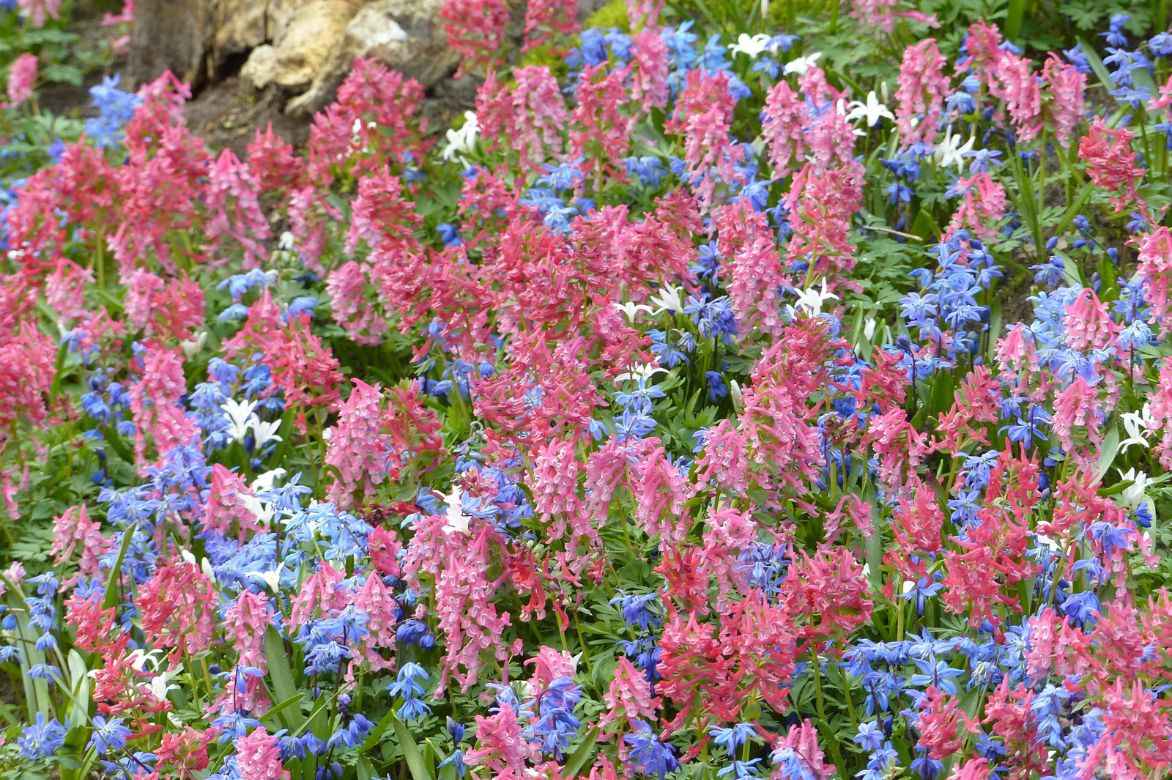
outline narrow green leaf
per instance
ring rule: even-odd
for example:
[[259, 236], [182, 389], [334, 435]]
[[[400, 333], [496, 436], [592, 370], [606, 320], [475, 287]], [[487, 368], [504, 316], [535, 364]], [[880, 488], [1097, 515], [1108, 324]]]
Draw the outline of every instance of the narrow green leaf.
[[69, 684], [72, 694], [72, 700], [69, 704], [67, 714], [69, 725], [78, 726], [86, 724], [89, 718], [88, 706], [90, 701], [91, 680], [88, 674], [88, 667], [81, 655], [76, 649], [70, 649], [67, 659], [69, 674]]
[[395, 716], [392, 709], [378, 722], [364, 740], [360, 747], [360, 753], [365, 754], [373, 750], [379, 743], [383, 735], [391, 725], [392, 720]]
[[[270, 626], [266, 631], [264, 639], [264, 646], [269, 676], [278, 700], [284, 702], [299, 695], [289, 663], [283, 640], [274, 628]], [[288, 728], [295, 730], [301, 726], [304, 721], [299, 709], [283, 711], [282, 716]]]
[[598, 732], [598, 728], [592, 728], [575, 751], [567, 760], [565, 766], [565, 774], [568, 776], [575, 776], [579, 774], [593, 755], [593, 751], [597, 740]]
[[418, 746], [409, 732], [405, 724], [393, 713], [389, 713], [394, 730], [402, 752], [413, 780], [434, 780], [434, 776], [431, 770], [424, 761]]
[[1095, 477], [1097, 481], [1101, 481], [1113, 463], [1120, 448], [1121, 442], [1118, 425], [1113, 425], [1099, 446], [1100, 456], [1095, 471]]
[[1077, 38], [1078, 44], [1092, 70], [1098, 78], [1103, 87], [1109, 91], [1113, 88], [1109, 72], [1104, 65], [1094, 48], [1087, 43], [1082, 37]]
[[124, 529], [122, 541], [113, 566], [110, 571], [103, 599], [103, 607], [108, 609], [116, 606], [119, 602], [119, 593], [120, 587], [119, 582], [122, 564], [137, 527], [135, 523]]
[[1006, 39], [1016, 42], [1020, 36], [1025, 13], [1026, 0], [1010, 0], [1008, 8], [1007, 16], [1004, 30]]
[[[269, 709], [264, 716], [265, 719], [270, 719], [282, 714], [291, 709], [298, 712], [301, 701], [304, 697], [304, 693], [299, 692], [293, 696], [283, 700], [278, 704]], [[282, 718], [282, 723], [287, 724], [287, 718]]]

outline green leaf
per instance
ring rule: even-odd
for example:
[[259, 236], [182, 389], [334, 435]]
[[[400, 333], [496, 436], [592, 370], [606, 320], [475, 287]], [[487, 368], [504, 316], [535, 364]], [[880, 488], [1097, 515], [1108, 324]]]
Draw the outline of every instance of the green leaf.
[[568, 758], [565, 765], [565, 774], [569, 776], [577, 776], [585, 766], [592, 756], [594, 747], [597, 741], [598, 732], [598, 728], [596, 727], [591, 729], [576, 750]]
[[41, 75], [45, 80], [53, 82], [71, 84], [69, 85], [80, 87], [83, 82], [83, 74], [81, 70], [75, 66], [59, 64], [52, 64], [44, 67], [41, 71]]
[[[272, 718], [283, 713], [287, 710], [293, 709], [295, 712], [299, 710], [299, 705], [304, 697], [304, 693], [300, 692], [293, 696], [282, 701], [268, 710], [263, 717], [267, 719]], [[282, 722], [287, 723], [287, 719], [282, 718]]]
[[393, 713], [388, 713], [401, 750], [413, 780], [434, 780], [434, 776], [430, 768], [425, 763], [419, 748], [404, 723]]
[[72, 697], [67, 710], [67, 719], [70, 726], [83, 726], [89, 721], [89, 711], [90, 693], [92, 684], [88, 672], [88, 667], [81, 655], [76, 649], [70, 649], [67, 659], [69, 674], [69, 681]]
[[1114, 88], [1108, 71], [1099, 57], [1097, 53], [1082, 37], [1077, 38], [1079, 47], [1085, 56], [1092, 70], [1098, 78], [1105, 89], [1109, 92]]
[[1094, 473], [1097, 481], [1101, 481], [1114, 461], [1121, 444], [1118, 425], [1113, 425], [1100, 445], [1100, 456]]
[[103, 608], [114, 608], [119, 602], [120, 589], [119, 582], [122, 564], [137, 527], [136, 523], [124, 529], [122, 541], [116, 558], [110, 572], [103, 598]]
[[[264, 638], [264, 646], [269, 676], [278, 700], [283, 703], [300, 695], [295, 684], [283, 640], [274, 628], [270, 626], [266, 631]], [[282, 712], [286, 726], [292, 730], [299, 728], [304, 721], [299, 709]]]

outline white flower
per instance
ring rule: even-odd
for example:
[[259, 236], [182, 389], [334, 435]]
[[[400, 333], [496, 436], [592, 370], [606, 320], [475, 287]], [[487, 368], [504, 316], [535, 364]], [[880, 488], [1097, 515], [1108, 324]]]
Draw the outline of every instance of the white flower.
[[866, 102], [854, 101], [850, 102], [850, 109], [846, 116], [847, 120], [853, 123], [865, 118], [868, 127], [874, 127], [883, 118], [894, 120], [893, 114], [878, 98], [875, 91], [870, 91], [867, 96]]
[[263, 583], [274, 593], [279, 592], [280, 575], [283, 566], [283, 562], [279, 562], [276, 568], [270, 571], [260, 572], [253, 572], [249, 574], [249, 578]]
[[1155, 422], [1151, 414], [1150, 405], [1146, 403], [1139, 412], [1132, 412], [1124, 413], [1121, 418], [1127, 437], [1120, 445], [1120, 454], [1125, 453], [1131, 446], [1140, 445], [1146, 449], [1150, 447], [1147, 437], [1155, 428]]
[[739, 412], [743, 411], [744, 406], [743, 397], [743, 393], [737, 380], [733, 379], [729, 383], [730, 396], [735, 411]]
[[259, 498], [257, 494], [269, 491], [273, 489], [278, 478], [283, 477], [286, 473], [285, 469], [278, 468], [263, 473], [257, 476], [250, 485], [250, 492], [239, 495], [239, 499], [246, 509], [252, 513], [260, 525], [269, 526], [275, 516], [275, 509], [273, 505]]
[[973, 149], [975, 141], [974, 136], [962, 145], [960, 134], [953, 135], [946, 132], [945, 139], [934, 147], [934, 152], [938, 164], [944, 167], [955, 165], [959, 170], [963, 169], [965, 154]]
[[222, 404], [221, 408], [229, 420], [228, 435], [237, 442], [243, 442], [245, 436], [250, 427], [251, 420], [254, 416], [254, 411], [257, 405], [258, 401], [248, 401], [238, 402], [234, 399], [228, 399]]
[[469, 525], [471, 518], [462, 511], [462, 494], [459, 485], [453, 485], [450, 493], [444, 496], [446, 507], [446, 522], [443, 530], [448, 533], [459, 533], [467, 535], [469, 531]]
[[200, 352], [206, 344], [208, 335], [207, 331], [200, 331], [190, 339], [181, 342], [181, 347], [186, 358], [190, 359]]
[[750, 35], [743, 33], [739, 35], [736, 43], [729, 46], [729, 51], [734, 55], [739, 54], [744, 54], [753, 60], [762, 53], [770, 48], [771, 36], [764, 34]]
[[827, 290], [825, 278], [821, 282], [820, 289], [810, 288], [799, 292], [798, 299], [795, 304], [795, 308], [805, 311], [811, 317], [819, 315], [825, 302], [829, 300], [839, 300], [838, 296]]
[[286, 470], [282, 468], [277, 468], [262, 473], [255, 478], [250, 486], [253, 492], [271, 491], [276, 485], [276, 481], [286, 475]]
[[461, 155], [468, 153], [475, 147], [478, 136], [479, 128], [476, 114], [471, 111], [464, 111], [465, 123], [458, 129], [449, 129], [446, 133], [446, 143], [440, 155], [444, 160], [451, 161], [456, 159]]
[[258, 449], [270, 441], [280, 441], [283, 439], [275, 433], [280, 427], [282, 421], [263, 421], [254, 415], [250, 421]]
[[166, 700], [167, 694], [170, 690], [178, 688], [178, 686], [170, 683], [172, 679], [180, 674], [182, 667], [180, 666], [169, 670], [152, 677], [151, 681], [146, 687], [153, 696], [160, 701]]
[[1146, 490], [1151, 480], [1145, 472], [1132, 468], [1125, 472], [1120, 471], [1121, 480], [1132, 482], [1120, 495], [1120, 499], [1124, 506], [1134, 510], [1147, 501]]
[[650, 306], [643, 304], [636, 304], [633, 302], [630, 301], [623, 303], [616, 302], [612, 305], [626, 316], [629, 322], [634, 322], [640, 312], [652, 314], [653, 310]]
[[630, 371], [620, 374], [614, 378], [616, 382], [632, 381], [646, 383], [655, 373], [668, 373], [666, 369], [652, 364], [642, 364], [634, 366]]
[[821, 56], [821, 52], [814, 52], [810, 54], [793, 60], [785, 64], [783, 71], [785, 75], [796, 74], [801, 75], [805, 73], [810, 67], [814, 65]]
[[868, 343], [872, 341], [874, 337], [877, 323], [875, 318], [871, 317], [867, 317], [864, 322], [863, 334]]
[[658, 293], [650, 298], [650, 303], [655, 307], [652, 314], [658, 314], [668, 310], [673, 313], [682, 314], [684, 311], [684, 307], [682, 295], [682, 288], [668, 285], [660, 289]]

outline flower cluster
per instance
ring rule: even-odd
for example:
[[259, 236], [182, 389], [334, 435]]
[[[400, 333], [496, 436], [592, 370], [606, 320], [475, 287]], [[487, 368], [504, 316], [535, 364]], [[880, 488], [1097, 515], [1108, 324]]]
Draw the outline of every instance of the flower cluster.
[[[1166, 210], [1172, 88], [1169, 33], [1132, 47], [1130, 19], [1110, 20], [1105, 58], [1091, 65], [1088, 45], [1031, 58], [988, 23], [928, 37], [937, 20], [895, 0], [856, 1], [829, 23], [910, 45], [860, 69], [816, 25], [725, 40], [659, 2], [631, 3], [626, 25], [581, 31], [577, 4], [540, 0], [514, 19], [503, 0], [446, 0], [438, 17], [476, 94], [455, 129], [427, 130], [424, 87], [370, 59], [358, 59], [299, 150], [265, 127], [242, 154], [212, 150], [183, 120], [189, 89], [169, 73], [131, 93], [109, 78], [91, 88], [95, 110], [34, 172], [4, 189], [0, 279], [0, 675], [12, 673], [0, 775], [135, 778], [820, 778], [1154, 778], [1172, 774], [1172, 480], [1172, 241]], [[7, 117], [35, 110], [38, 59], [26, 53], [9, 68]], [[34, 26], [59, 12], [55, 2], [20, 3]]]

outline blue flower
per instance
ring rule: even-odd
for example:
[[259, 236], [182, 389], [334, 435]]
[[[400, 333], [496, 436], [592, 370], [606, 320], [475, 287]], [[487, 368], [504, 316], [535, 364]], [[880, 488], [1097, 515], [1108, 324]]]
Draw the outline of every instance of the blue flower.
[[131, 730], [123, 725], [122, 719], [118, 718], [107, 719], [100, 715], [95, 715], [92, 720], [93, 728], [89, 742], [89, 746], [102, 756], [122, 749], [131, 734]]
[[53, 754], [63, 746], [65, 740], [66, 730], [56, 719], [46, 720], [43, 713], [38, 713], [34, 724], [26, 727], [17, 741], [21, 754], [28, 760], [37, 760], [45, 758]]
[[669, 773], [679, 768], [679, 763], [675, 755], [673, 747], [660, 741], [649, 724], [641, 719], [634, 722], [634, 732], [624, 737], [624, 742], [630, 749], [629, 757], [633, 767], [643, 775], [657, 777], [661, 780]]
[[709, 733], [713, 738], [714, 744], [724, 748], [730, 757], [735, 757], [736, 753], [746, 742], [758, 740], [755, 724], [746, 722], [736, 724], [731, 727], [724, 727], [714, 726], [710, 728]]

